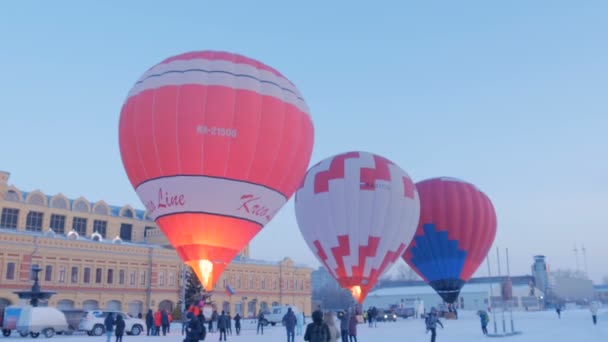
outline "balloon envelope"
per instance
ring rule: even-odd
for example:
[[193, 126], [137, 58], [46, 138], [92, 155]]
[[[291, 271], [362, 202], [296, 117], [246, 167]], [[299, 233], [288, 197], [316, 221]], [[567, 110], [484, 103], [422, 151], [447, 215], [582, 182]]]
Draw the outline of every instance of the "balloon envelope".
[[297, 188], [308, 166], [313, 143], [313, 127], [306, 104], [296, 87], [276, 70], [252, 58], [225, 52], [201, 51], [186, 53], [169, 58], [147, 70], [134, 85], [122, 107], [119, 126], [120, 153], [128, 177], [151, 217], [159, 226], [182, 259], [192, 267], [206, 289], [210, 289], [228, 264], [278, 211]]
[[295, 208], [297, 220], [302, 235], [313, 252], [342, 287], [350, 289], [357, 301], [361, 303], [386, 268], [393, 264], [405, 250], [415, 231], [419, 216], [419, 199], [414, 185], [407, 173], [390, 161], [380, 156], [365, 152], [348, 152], [323, 160], [308, 171], [301, 187], [296, 193]]
[[416, 186], [420, 197], [421, 214], [415, 236], [404, 254], [403, 258], [413, 270], [432, 286], [447, 303], [453, 303], [457, 298], [462, 287], [471, 277], [485, 258], [494, 240], [496, 232], [496, 217], [494, 208], [489, 198], [472, 184], [453, 178], [435, 178], [418, 182]]

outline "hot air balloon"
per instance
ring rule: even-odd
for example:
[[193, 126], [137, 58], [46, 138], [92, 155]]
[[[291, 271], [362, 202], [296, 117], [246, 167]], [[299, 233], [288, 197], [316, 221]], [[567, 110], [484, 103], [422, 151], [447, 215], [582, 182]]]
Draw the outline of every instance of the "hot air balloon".
[[383, 157], [365, 152], [348, 152], [328, 158], [309, 169], [300, 188], [296, 191], [295, 204], [296, 217], [301, 232], [308, 245], [320, 261], [343, 288], [349, 289], [358, 302], [362, 303], [368, 293], [376, 283], [380, 275], [402, 255], [414, 234], [419, 216], [419, 199], [414, 184], [406, 172], [392, 162]]
[[421, 212], [417, 230], [413, 239], [403, 256], [408, 265], [419, 275], [448, 303], [453, 303], [457, 298], [463, 285], [468, 281], [487, 255], [496, 235], [496, 216], [493, 205], [488, 197], [473, 185], [462, 180], [444, 177], [425, 180], [416, 184], [420, 199]]
[[260, 62], [241, 55], [215, 51], [187, 52], [168, 58], [146, 71], [133, 86], [122, 107], [119, 126], [120, 151], [124, 167], [131, 183], [147, 209], [148, 214], [158, 225], [184, 262], [191, 266], [205, 288], [210, 290], [227, 265], [273, 217], [298, 187], [309, 163], [313, 144], [313, 127], [306, 104], [297, 88], [278, 71]]

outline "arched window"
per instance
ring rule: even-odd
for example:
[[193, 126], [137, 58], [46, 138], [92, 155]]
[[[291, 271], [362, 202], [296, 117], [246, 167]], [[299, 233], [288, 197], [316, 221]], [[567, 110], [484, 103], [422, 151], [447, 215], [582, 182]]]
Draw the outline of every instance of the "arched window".
[[73, 211], [82, 212], [89, 212], [89, 207], [87, 203], [83, 200], [78, 200], [74, 203], [73, 207]]
[[108, 206], [104, 203], [98, 203], [94, 205], [93, 211], [94, 213], [100, 215], [107, 215], [109, 214], [109, 210]]
[[30, 193], [28, 200], [26, 201], [30, 204], [40, 206], [45, 206], [45, 199], [43, 195], [39, 193], [32, 193], [31, 195]]
[[68, 209], [68, 201], [64, 197], [58, 196], [56, 196], [52, 198], [51, 202], [51, 206], [52, 208], [61, 209]]
[[19, 193], [17, 191], [10, 189], [12, 190], [9, 190], [5, 193], [4, 198], [6, 201], [17, 202], [21, 202]]
[[123, 211], [122, 216], [128, 218], [133, 218], [134, 216], [134, 214], [132, 210], [128, 208], [124, 208]]

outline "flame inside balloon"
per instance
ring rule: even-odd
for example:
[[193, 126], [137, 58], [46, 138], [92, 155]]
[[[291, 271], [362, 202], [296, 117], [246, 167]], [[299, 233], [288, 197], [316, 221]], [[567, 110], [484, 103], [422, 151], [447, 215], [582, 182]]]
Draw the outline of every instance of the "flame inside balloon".
[[357, 302], [360, 302], [362, 292], [361, 291], [361, 287], [359, 286], [352, 286], [350, 290], [351, 290], [352, 295]]
[[213, 263], [208, 260], [194, 260], [186, 263], [190, 266], [200, 281], [202, 286], [206, 289], [210, 289], [213, 285], [213, 278], [212, 274], [213, 268]]

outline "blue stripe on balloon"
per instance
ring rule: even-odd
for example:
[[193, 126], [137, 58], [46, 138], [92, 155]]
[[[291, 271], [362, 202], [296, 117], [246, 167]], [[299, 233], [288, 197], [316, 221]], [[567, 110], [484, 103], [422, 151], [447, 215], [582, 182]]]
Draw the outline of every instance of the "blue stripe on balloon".
[[411, 261], [416, 267], [426, 278], [429, 282], [444, 279], [459, 279], [468, 252], [458, 248], [458, 240], [449, 240], [447, 231], [437, 231], [434, 224], [425, 224], [423, 227], [424, 234], [414, 238], [416, 245], [411, 249], [412, 255]]

